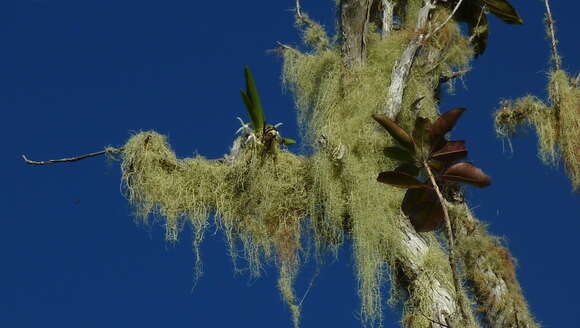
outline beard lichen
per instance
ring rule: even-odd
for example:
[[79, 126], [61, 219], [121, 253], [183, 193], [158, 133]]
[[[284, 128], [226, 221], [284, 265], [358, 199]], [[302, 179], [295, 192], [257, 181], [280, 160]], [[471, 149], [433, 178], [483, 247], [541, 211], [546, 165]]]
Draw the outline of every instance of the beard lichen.
[[274, 154], [260, 153], [259, 149], [249, 148], [241, 153], [235, 162], [208, 160], [202, 157], [178, 159], [167, 143], [166, 137], [151, 131], [139, 133], [130, 138], [123, 150], [122, 175], [127, 197], [135, 210], [135, 214], [145, 222], [150, 215], [163, 218], [167, 240], [176, 241], [185, 222], [190, 223], [194, 231], [194, 251], [198, 254], [197, 273], [201, 273], [198, 250], [211, 213], [217, 226], [221, 227], [227, 239], [233, 260], [241, 257], [246, 261], [251, 275], [256, 277], [261, 275], [264, 262], [276, 262], [280, 269], [279, 286], [285, 300], [290, 303], [296, 321], [299, 314], [291, 286], [298, 270], [301, 232], [307, 208], [309, 179], [306, 160], [281, 149]]
[[516, 134], [519, 126], [526, 124], [535, 127], [538, 138], [538, 155], [543, 162], [549, 165], [556, 165], [562, 160], [570, 178], [574, 190], [578, 190], [580, 186], [580, 128], [580, 89], [572, 78], [564, 70], [558, 70], [550, 73], [548, 86], [549, 104], [545, 103], [533, 96], [528, 96], [512, 101], [503, 101], [499, 110], [494, 113], [496, 132], [500, 137], [510, 137]]
[[[361, 320], [368, 325], [381, 325], [385, 282], [390, 279], [392, 305], [402, 299], [400, 287], [404, 284], [412, 291], [404, 304], [405, 318], [414, 317], [413, 327], [428, 327], [432, 324], [424, 314], [432, 311], [432, 286], [434, 279], [453, 292], [452, 280], [446, 253], [432, 232], [421, 236], [430, 247], [420, 266], [420, 275], [413, 281], [400, 282], [396, 278], [400, 263], [412, 257], [405, 248], [400, 226], [406, 219], [399, 210], [404, 191], [376, 182], [377, 173], [392, 168], [396, 164], [383, 155], [383, 149], [394, 144], [372, 119], [370, 115], [384, 111], [392, 71], [409, 41], [415, 36], [411, 16], [403, 28], [384, 40], [372, 28], [367, 37], [366, 65], [354, 68], [346, 67], [337, 44], [332, 43], [321, 26], [312, 22], [303, 29], [304, 41], [314, 49], [308, 53], [289, 48], [284, 50], [283, 82], [294, 94], [303, 141], [312, 151], [312, 156], [304, 157], [277, 148], [272, 154], [257, 147], [244, 148], [234, 160], [209, 160], [199, 156], [179, 160], [163, 136], [151, 131], [138, 133], [130, 138], [124, 148], [122, 166], [123, 180], [127, 196], [137, 216], [146, 222], [150, 216], [159, 217], [165, 225], [167, 241], [177, 241], [183, 225], [188, 222], [194, 230], [194, 250], [197, 256], [196, 271], [201, 275], [201, 265], [198, 249], [211, 219], [225, 234], [235, 266], [240, 258], [245, 261], [252, 277], [260, 276], [266, 264], [275, 264], [279, 270], [278, 287], [284, 300], [290, 307], [294, 324], [299, 325], [300, 305], [294, 291], [293, 284], [307, 250], [304, 245], [312, 242], [318, 255], [328, 251], [335, 254], [347, 235], [352, 238], [355, 267], [361, 304]], [[409, 130], [417, 114], [434, 119], [438, 115], [435, 91], [440, 76], [454, 69], [466, 67], [472, 55], [472, 50], [456, 23], [450, 22], [425, 45], [426, 49], [418, 55], [409, 76], [398, 121], [403, 128]], [[420, 108], [415, 113], [409, 109], [418, 97], [423, 97]], [[408, 15], [417, 11], [411, 8], [421, 6], [421, 1], [411, 1], [407, 10]]]
[[[402, 245], [401, 220], [406, 220], [399, 210], [403, 195], [402, 190], [376, 183], [377, 173], [396, 164], [384, 156], [383, 149], [393, 144], [370, 117], [383, 111], [386, 104], [391, 72], [414, 33], [411, 23], [408, 28], [393, 33], [386, 39], [381, 39], [377, 33], [370, 32], [366, 39], [367, 55], [364, 66], [347, 67], [336, 47], [314, 47], [310, 53], [287, 48], [284, 53], [283, 81], [294, 96], [304, 140], [315, 153], [310, 157], [312, 182], [310, 212], [318, 240], [335, 248], [342, 240], [342, 231], [348, 232], [353, 242], [353, 255], [361, 305], [361, 320], [368, 325], [381, 324], [383, 310], [384, 288], [387, 279], [391, 282], [391, 305], [400, 301], [399, 282], [397, 278], [398, 263], [412, 257]], [[398, 117], [398, 123], [409, 131], [417, 114], [434, 119], [437, 115], [437, 102], [434, 93], [439, 77], [453, 69], [466, 68], [474, 53], [456, 23], [450, 23], [425, 46], [447, 55], [429, 58], [427, 49], [417, 58], [408, 80], [403, 99], [403, 110]], [[432, 233], [424, 236], [431, 247], [423, 263], [423, 274], [412, 284], [413, 296], [405, 301], [405, 317], [414, 317], [416, 327], [429, 327], [432, 323], [420, 314], [432, 311], [429, 307], [433, 280], [442, 281], [449, 290], [454, 290], [447, 256]], [[424, 97], [417, 113], [408, 110], [418, 97]]]

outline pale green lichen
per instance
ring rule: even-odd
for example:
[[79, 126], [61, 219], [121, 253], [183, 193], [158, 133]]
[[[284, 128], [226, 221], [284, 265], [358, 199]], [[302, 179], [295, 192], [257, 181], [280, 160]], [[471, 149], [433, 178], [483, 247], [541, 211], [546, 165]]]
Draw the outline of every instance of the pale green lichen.
[[545, 164], [554, 165], [562, 161], [566, 168], [574, 189], [578, 190], [580, 186], [580, 128], [580, 90], [573, 79], [561, 70], [550, 73], [548, 86], [549, 104], [546, 104], [534, 96], [528, 96], [512, 101], [502, 101], [502, 108], [495, 112], [495, 124], [498, 137], [511, 137], [516, 133], [519, 126], [526, 124], [534, 127], [538, 137], [538, 155]]
[[[381, 325], [384, 300], [383, 289], [387, 281], [391, 279], [391, 303], [405, 300], [405, 318], [414, 317], [414, 327], [428, 327], [432, 324], [420, 313], [430, 311], [432, 279], [436, 279], [448, 289], [454, 290], [447, 257], [433, 233], [423, 235], [431, 247], [421, 267], [422, 273], [412, 284], [413, 291], [410, 298], [402, 299], [397, 278], [398, 263], [409, 256], [402, 245], [401, 220], [408, 220], [399, 212], [404, 191], [376, 182], [378, 172], [392, 169], [396, 165], [384, 156], [383, 149], [393, 143], [370, 116], [384, 110], [392, 70], [409, 41], [415, 36], [413, 15], [423, 2], [416, 0], [408, 2], [404, 27], [383, 41], [373, 28], [366, 37], [367, 55], [364, 67], [346, 68], [338, 49], [321, 26], [313, 22], [304, 25], [303, 37], [310, 53], [285, 47], [283, 78], [286, 87], [294, 93], [304, 143], [314, 152], [308, 158], [280, 150], [266, 152], [259, 147], [247, 147], [234, 162], [209, 160], [202, 157], [178, 159], [170, 148], [165, 137], [153, 132], [142, 132], [133, 136], [124, 147], [122, 169], [126, 193], [138, 216], [145, 222], [150, 215], [158, 216], [165, 225], [167, 240], [178, 241], [180, 231], [187, 221], [194, 229], [194, 249], [196, 253], [212, 217], [225, 234], [233, 260], [244, 259], [252, 276], [259, 276], [268, 262], [279, 267], [278, 287], [284, 300], [289, 306], [295, 326], [299, 323], [300, 305], [294, 291], [293, 284], [306, 251], [304, 245], [311, 241], [318, 253], [337, 250], [343, 242], [346, 234], [352, 238], [358, 290], [361, 300], [361, 318], [366, 325]], [[446, 53], [434, 62], [423, 53], [418, 55], [409, 76], [398, 123], [409, 131], [416, 115], [436, 118], [438, 110], [434, 90], [440, 75], [454, 69], [466, 67], [473, 54], [467, 40], [455, 23], [450, 22], [423, 46], [433, 53]], [[410, 112], [411, 103], [424, 96], [418, 113]], [[435, 23], [444, 20], [448, 10], [441, 10], [436, 16]]]

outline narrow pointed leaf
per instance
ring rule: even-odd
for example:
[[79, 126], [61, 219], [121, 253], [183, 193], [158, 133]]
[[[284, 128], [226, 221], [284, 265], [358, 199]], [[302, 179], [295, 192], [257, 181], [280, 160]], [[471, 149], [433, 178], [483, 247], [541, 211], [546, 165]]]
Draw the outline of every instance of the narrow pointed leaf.
[[415, 177], [419, 175], [420, 171], [418, 167], [413, 164], [409, 163], [405, 163], [400, 165], [395, 169], [395, 172], [401, 172], [409, 175]]
[[385, 172], [381, 172], [377, 178], [377, 181], [380, 182], [392, 185], [396, 187], [403, 188], [429, 188], [429, 185], [419, 181], [414, 177], [406, 173], [394, 171], [389, 171]]
[[480, 169], [475, 166], [471, 163], [467, 162], [461, 162], [453, 165], [446, 169], [444, 173], [440, 177], [446, 180], [466, 183], [482, 188], [487, 186], [491, 184], [491, 178], [487, 175]]
[[455, 125], [460, 117], [466, 109], [464, 108], [456, 108], [448, 111], [442, 114], [431, 126], [429, 133], [429, 138], [432, 152], [435, 152], [441, 149], [444, 145], [444, 140], [445, 134], [451, 130]]
[[413, 226], [417, 232], [428, 232], [433, 230], [443, 222], [444, 216], [443, 209], [434, 191], [431, 189], [420, 188], [422, 189], [408, 189], [402, 203], [402, 209], [404, 214], [408, 216]]
[[387, 157], [396, 161], [406, 163], [410, 162], [414, 162], [415, 160], [412, 154], [405, 150], [399, 147], [387, 147], [384, 149], [384, 153]]
[[257, 129], [255, 128], [256, 124], [256, 117], [254, 117], [254, 113], [253, 106], [252, 102], [247, 93], [240, 89], [240, 93], [246, 108], [251, 121], [254, 128], [255, 132], [257, 132]]
[[296, 142], [295, 140], [288, 138], [282, 138], [281, 141], [282, 144], [286, 145], [295, 144]]
[[431, 122], [429, 119], [421, 117], [417, 117], [415, 121], [414, 129], [412, 135], [413, 140], [415, 144], [415, 146], [417, 153], [423, 156], [426, 156], [429, 149], [428, 145], [429, 133]]
[[464, 158], [467, 156], [468, 152], [465, 146], [465, 140], [457, 140], [455, 141], [446, 141], [444, 146], [440, 150], [436, 152], [431, 155], [431, 159], [439, 161], [446, 163], [450, 163]]
[[249, 68], [245, 66], [244, 70], [246, 82], [246, 93], [249, 98], [252, 105], [251, 110], [252, 113], [250, 115], [254, 124], [254, 130], [261, 133], [263, 130], [265, 121], [260, 99], [252, 74]]
[[388, 133], [407, 150], [414, 152], [413, 140], [410, 135], [406, 132], [398, 125], [393, 121], [386, 117], [385, 115], [373, 114], [372, 117], [387, 130]]
[[485, 5], [488, 10], [493, 14], [506, 23], [511, 24], [522, 24], [523, 20], [522, 19], [517, 12], [508, 1], [504, 0], [481, 0]]

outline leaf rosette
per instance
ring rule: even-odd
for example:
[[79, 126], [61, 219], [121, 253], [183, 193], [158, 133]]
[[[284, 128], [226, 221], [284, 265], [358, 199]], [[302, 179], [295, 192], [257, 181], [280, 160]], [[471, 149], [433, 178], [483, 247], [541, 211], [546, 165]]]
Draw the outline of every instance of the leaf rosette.
[[400, 164], [393, 170], [379, 173], [377, 181], [401, 188], [408, 189], [401, 205], [404, 214], [408, 216], [415, 229], [419, 232], [433, 231], [444, 219], [443, 208], [429, 179], [424, 178], [427, 174], [426, 165], [433, 172], [438, 188], [445, 190], [455, 190], [458, 183], [466, 183], [481, 188], [491, 185], [491, 178], [470, 162], [460, 161], [467, 157], [468, 153], [464, 140], [447, 140], [445, 136], [455, 125], [465, 110], [464, 108], [455, 108], [444, 113], [434, 122], [422, 117], [416, 117], [413, 131], [410, 135], [396, 123], [383, 115], [373, 115], [374, 119], [395, 139], [397, 146], [384, 148], [384, 155]]

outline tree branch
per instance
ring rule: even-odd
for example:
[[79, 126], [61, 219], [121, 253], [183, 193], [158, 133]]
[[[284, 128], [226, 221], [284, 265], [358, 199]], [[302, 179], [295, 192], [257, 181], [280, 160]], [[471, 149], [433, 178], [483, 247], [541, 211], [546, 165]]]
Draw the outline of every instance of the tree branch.
[[458, 252], [463, 264], [463, 268], [467, 279], [473, 287], [475, 299], [484, 315], [484, 319], [489, 327], [515, 327], [538, 328], [539, 324], [535, 322], [524, 297], [520, 286], [517, 280], [512, 256], [509, 251], [501, 245], [499, 238], [490, 235], [483, 224], [473, 217], [465, 204], [455, 205], [453, 210], [456, 224], [456, 239]]
[[452, 271], [457, 300], [465, 323], [469, 321], [468, 311], [461, 287], [461, 283], [457, 266], [455, 251], [455, 246], [452, 228], [447, 208], [446, 203], [436, 181], [427, 161], [424, 161], [423, 164], [427, 171], [428, 175], [438, 197], [440, 203], [443, 209], [446, 231], [449, 247], [449, 260]]
[[438, 26], [433, 30], [427, 34], [427, 36], [423, 39], [426, 40], [430, 38], [430, 37], [436, 33], [447, 24], [452, 17], [453, 17], [460, 6], [462, 4], [463, 0], [459, 0], [453, 10], [451, 14], [447, 17], [445, 21]]
[[394, 18], [394, 7], [395, 5], [392, 0], [382, 0], [382, 23], [381, 38], [384, 39], [388, 38], [389, 34], [393, 31]]
[[72, 162], [81, 160], [87, 158], [99, 156], [105, 154], [118, 153], [123, 151], [123, 147], [117, 148], [108, 147], [104, 150], [97, 152], [87, 154], [76, 157], [65, 158], [61, 159], [56, 159], [44, 161], [34, 161], [29, 159], [24, 155], [22, 155], [22, 159], [28, 164], [33, 165], [43, 165], [59, 163], [66, 162]]
[[427, 24], [430, 11], [435, 8], [434, 1], [436, 0], [425, 0], [424, 6], [419, 11], [415, 31], [418, 35], [411, 40], [403, 52], [400, 59], [394, 67], [391, 76], [391, 82], [387, 97], [387, 104], [385, 108], [385, 115], [394, 121], [401, 110], [402, 101], [404, 92], [411, 67], [415, 58], [415, 56], [425, 37], [425, 31]]
[[557, 48], [557, 40], [555, 36], [555, 32], [554, 21], [551, 12], [550, 6], [548, 0], [543, 0], [546, 8], [546, 21], [551, 41], [552, 55], [552, 59], [554, 62], [555, 70], [560, 70], [561, 66], [561, 58], [559, 55]]
[[346, 65], [350, 67], [363, 64], [364, 62], [366, 50], [366, 38], [370, 9], [372, 1], [368, 0], [341, 0], [339, 9], [340, 11], [340, 30], [342, 41], [342, 52]]

